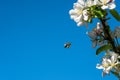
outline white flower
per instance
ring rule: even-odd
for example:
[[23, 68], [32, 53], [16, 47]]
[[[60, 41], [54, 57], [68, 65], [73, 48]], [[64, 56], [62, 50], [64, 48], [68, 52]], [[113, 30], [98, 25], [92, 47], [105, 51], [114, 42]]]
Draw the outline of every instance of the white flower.
[[102, 76], [106, 76], [104, 75], [109, 74], [112, 69], [116, 67], [117, 63], [118, 65], [119, 63], [117, 60], [117, 56], [116, 55], [112, 55], [110, 59], [106, 57], [103, 58], [102, 63], [103, 64], [97, 64], [96, 68], [100, 69], [104, 69], [103, 70]]
[[106, 53], [107, 56], [115, 56], [113, 57], [117, 58], [120, 56], [118, 54], [112, 51], [107, 50]]
[[73, 9], [69, 11], [69, 13], [71, 17], [71, 19], [73, 19], [77, 24], [79, 26], [83, 25], [85, 22], [86, 21], [88, 20], [89, 14], [88, 16], [88, 11], [85, 9], [87, 6], [85, 1], [83, 0], [78, 0], [78, 2], [76, 3], [74, 3]]
[[[96, 0], [96, 1], [98, 5], [102, 5], [102, 7], [100, 8], [105, 9], [114, 9], [116, 6], [114, 1], [116, 0]], [[98, 1], [99, 1], [99, 2], [98, 3]]]
[[89, 7], [96, 5], [97, 5], [98, 1], [94, 0], [87, 0], [86, 5]]

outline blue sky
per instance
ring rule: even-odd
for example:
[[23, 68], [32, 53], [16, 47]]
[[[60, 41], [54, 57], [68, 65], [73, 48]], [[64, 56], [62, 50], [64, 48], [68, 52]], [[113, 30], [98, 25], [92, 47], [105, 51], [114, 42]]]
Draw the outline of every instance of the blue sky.
[[[102, 70], [98, 70], [95, 68], [97, 63], [99, 63], [99, 59], [100, 60], [102, 55], [101, 55], [97, 57], [95, 54], [95, 49], [91, 48], [91, 43], [88, 37], [85, 33], [88, 31], [85, 27], [77, 27], [75, 22], [74, 21], [70, 19], [70, 17], [68, 13], [71, 8], [72, 8], [73, 4], [76, 0], [43, 0], [0, 0], [0, 80], [110, 80], [112, 79], [117, 80], [113, 75], [102, 78], [101, 75]], [[70, 49], [64, 49], [63, 44], [68, 41], [72, 42], [72, 45]], [[109, 23], [113, 26], [120, 25], [120, 23], [115, 23], [117, 24]], [[96, 26], [93, 24], [88, 27]], [[114, 18], [113, 21], [115, 21]]]

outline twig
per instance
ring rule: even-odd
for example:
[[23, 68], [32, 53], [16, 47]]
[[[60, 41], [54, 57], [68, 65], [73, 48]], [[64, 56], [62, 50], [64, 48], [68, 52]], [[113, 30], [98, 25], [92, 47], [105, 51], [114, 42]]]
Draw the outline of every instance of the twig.
[[[106, 20], [105, 20], [101, 18], [100, 19], [100, 20], [103, 26], [103, 30], [106, 38], [110, 43], [112, 46], [114, 52], [118, 53], [117, 49], [116, 48], [114, 39], [112, 38], [109, 32], [109, 27], [106, 23]], [[119, 52], [119, 54], [120, 54], [120, 53]]]

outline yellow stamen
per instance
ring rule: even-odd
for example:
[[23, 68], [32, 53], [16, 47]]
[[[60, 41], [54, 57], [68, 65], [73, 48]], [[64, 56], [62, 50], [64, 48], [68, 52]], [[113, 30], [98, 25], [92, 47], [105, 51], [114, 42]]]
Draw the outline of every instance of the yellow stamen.
[[103, 3], [105, 6], [107, 4], [107, 0], [104, 0]]
[[78, 10], [77, 13], [79, 15], [83, 13], [83, 10], [81, 9], [82, 10]]
[[109, 66], [108, 64], [103, 64], [103, 68], [104, 66], [105, 68]]
[[113, 67], [117, 65], [117, 63], [112, 63], [111, 66]]

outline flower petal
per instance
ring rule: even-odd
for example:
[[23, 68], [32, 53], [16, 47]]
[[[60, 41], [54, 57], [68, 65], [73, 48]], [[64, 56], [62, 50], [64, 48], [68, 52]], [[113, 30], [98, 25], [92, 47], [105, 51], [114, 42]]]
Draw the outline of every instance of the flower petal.
[[85, 1], [83, 0], [78, 0], [78, 3], [83, 6], [85, 6]]
[[105, 69], [105, 73], [109, 74], [111, 69], [113, 68], [110, 66], [109, 67]]
[[111, 3], [108, 5], [109, 9], [114, 9], [116, 7], [115, 3]]
[[104, 67], [102, 65], [98, 64], [96, 66], [97, 69], [103, 69]]
[[108, 8], [108, 6], [104, 5], [101, 7], [103, 10]]
[[74, 3], [73, 9], [74, 8], [79, 9], [83, 9], [84, 7], [85, 6], [78, 4], [80, 3]]
[[102, 75], [103, 78], [106, 74], [103, 70]]
[[75, 9], [71, 9], [69, 12], [70, 15], [76, 15], [77, 11]]
[[82, 15], [81, 15], [78, 17], [74, 18], [74, 21], [78, 23], [79, 22], [82, 20]]
[[83, 22], [79, 22], [78, 21], [77, 26], [79, 26], [83, 25]]
[[78, 16], [74, 15], [71, 15], [70, 18], [72, 19], [74, 19]]

